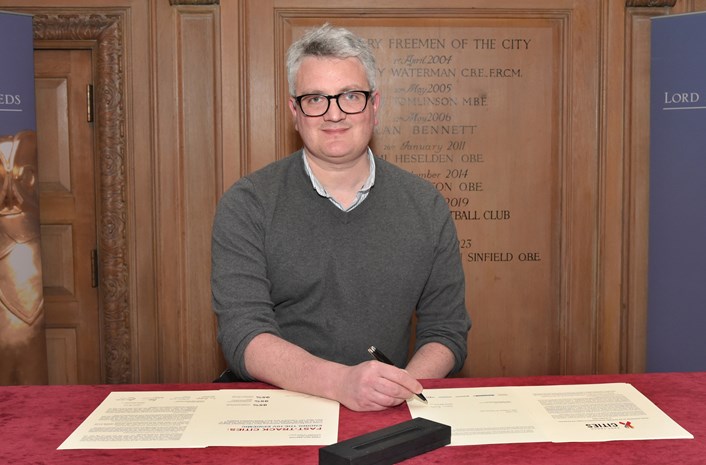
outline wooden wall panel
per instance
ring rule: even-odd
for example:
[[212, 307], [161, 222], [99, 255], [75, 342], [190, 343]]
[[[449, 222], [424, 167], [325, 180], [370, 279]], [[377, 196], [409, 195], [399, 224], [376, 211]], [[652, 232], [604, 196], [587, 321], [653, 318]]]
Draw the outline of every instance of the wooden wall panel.
[[[495, 141], [502, 149], [503, 162], [498, 156], [473, 170], [483, 176], [500, 209], [532, 229], [530, 245], [543, 259], [530, 268], [541, 272], [529, 279], [522, 268], [480, 267], [469, 263], [469, 305], [476, 324], [471, 334], [471, 356], [463, 374], [471, 375], [640, 371], [644, 368], [646, 301], [647, 204], [649, 164], [649, 18], [653, 15], [706, 10], [705, 0], [405, 0], [360, 0], [354, 3], [341, 0], [74, 0], [69, 8], [63, 0], [0, 0], [2, 9], [29, 12], [41, 17], [34, 35], [57, 49], [84, 40], [98, 51], [96, 146], [101, 161], [99, 221], [102, 254], [101, 315], [103, 332], [105, 382], [181, 382], [210, 380], [223, 365], [215, 335], [207, 277], [210, 271], [209, 230], [216, 199], [235, 179], [291, 152], [298, 144], [287, 114], [283, 58], [288, 43], [307, 26], [331, 19], [384, 39], [386, 34], [434, 33], [437, 24], [474, 34], [488, 23], [493, 34], [514, 31], [533, 36], [543, 47], [523, 55], [538, 58], [537, 66], [522, 63], [516, 67], [541, 73], [546, 82], [540, 89], [532, 78], [521, 81], [549, 102], [538, 109], [514, 106], [498, 92], [486, 116], [473, 107], [466, 125], [477, 121], [489, 158]], [[532, 152], [540, 167], [514, 163], [508, 154], [521, 144], [509, 140], [529, 127], [538, 130]], [[406, 115], [388, 98], [376, 152], [396, 144], [394, 118]], [[497, 232], [505, 241], [517, 236], [500, 222], [491, 228], [486, 221], [482, 231], [460, 225], [474, 248]], [[535, 222], [528, 207], [509, 201], [518, 187], [534, 189], [529, 198], [542, 205]], [[487, 66], [501, 55], [474, 53], [461, 56]], [[527, 105], [537, 103], [509, 85], [507, 94]], [[505, 116], [503, 128], [489, 129], [479, 124]], [[495, 275], [518, 284], [508, 291], [494, 282]], [[405, 57], [387, 48], [383, 60]], [[383, 94], [393, 97], [395, 88], [388, 80]], [[56, 334], [54, 348], [71, 337]], [[529, 296], [527, 308], [518, 308], [524, 292]], [[513, 174], [511, 180], [497, 177], [504, 169]], [[550, 125], [540, 125], [529, 118], [534, 114]], [[477, 89], [489, 85], [476, 80]], [[521, 177], [522, 166], [531, 176]]]
[[181, 353], [186, 371], [179, 379], [195, 380], [210, 380], [218, 374], [217, 365], [218, 361], [217, 352], [213, 350], [216, 337], [215, 324], [210, 304], [210, 259], [211, 225], [217, 199], [219, 194], [216, 169], [220, 152], [220, 96], [217, 86], [219, 82], [220, 66], [218, 57], [219, 18], [217, 8], [211, 7], [196, 11], [179, 11], [178, 30], [180, 81], [180, 130], [182, 150], [180, 156], [183, 203], [182, 211], [183, 237], [181, 246], [184, 251], [182, 304], [184, 309], [182, 320], [182, 331], [188, 343], [182, 348]]
[[648, 225], [649, 173], [649, 76], [649, 15], [644, 11], [632, 11], [628, 16], [627, 38], [632, 45], [632, 54], [628, 59], [628, 74], [626, 78], [628, 95], [627, 115], [626, 120], [630, 123], [627, 129], [628, 151], [626, 155], [627, 183], [630, 188], [627, 193], [627, 206], [626, 211], [631, 221], [627, 222], [627, 256], [631, 271], [626, 277], [629, 281], [626, 298], [626, 307], [628, 311], [626, 317], [630, 336], [627, 342], [628, 352], [625, 365], [638, 371], [645, 371], [645, 358], [646, 344]]
[[46, 332], [48, 360], [48, 368], [49, 384], [78, 384], [79, 382], [77, 374], [78, 370], [77, 358], [78, 354], [77, 345], [77, 335], [75, 329], [71, 328], [48, 328]]
[[602, 231], [598, 239], [598, 248], [601, 252], [598, 258], [597, 271], [596, 357], [595, 368], [597, 372], [618, 373], [621, 368], [621, 345], [623, 333], [621, 297], [622, 287], [623, 256], [622, 252], [623, 242], [623, 156], [622, 107], [609, 103], [624, 101], [624, 68], [623, 64], [624, 50], [613, 45], [624, 41], [624, 4], [614, 2], [604, 4], [601, 9], [601, 24], [604, 24], [600, 52], [603, 58], [597, 63], [602, 82], [599, 101], [602, 117], [599, 121], [599, 179], [601, 179], [597, 221], [601, 224]]
[[51, 289], [52, 293], [59, 294], [74, 294], [73, 253], [73, 237], [71, 225], [63, 224], [48, 224], [41, 227], [42, 253], [42, 281], [45, 289]]
[[217, 198], [220, 192], [219, 174], [220, 152], [220, 110], [219, 9], [212, 5], [184, 5], [165, 8], [162, 13], [172, 21], [164, 25], [163, 33], [171, 38], [160, 45], [160, 69], [164, 72], [175, 71], [175, 80], [158, 87], [161, 122], [160, 137], [164, 145], [158, 156], [159, 196], [158, 241], [161, 259], [159, 273], [161, 381], [209, 381], [218, 375], [221, 363], [216, 341], [215, 322], [210, 303], [210, 231]]

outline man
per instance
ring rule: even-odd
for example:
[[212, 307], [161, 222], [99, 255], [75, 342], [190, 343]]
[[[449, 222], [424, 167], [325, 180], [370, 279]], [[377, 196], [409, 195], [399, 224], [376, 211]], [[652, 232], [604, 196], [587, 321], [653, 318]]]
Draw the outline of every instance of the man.
[[[239, 379], [256, 379], [287, 389], [333, 399], [354, 410], [380, 410], [398, 404], [423, 390], [417, 379], [443, 377], [460, 369], [466, 357], [466, 337], [471, 324], [464, 303], [464, 280], [455, 228], [443, 197], [429, 183], [374, 156], [368, 147], [376, 123], [381, 96], [376, 87], [376, 65], [366, 41], [346, 30], [328, 25], [309, 31], [289, 48], [287, 63], [290, 95], [289, 108], [304, 145], [303, 149], [236, 182], [220, 200], [214, 224], [212, 284], [214, 308], [219, 322], [219, 341], [232, 370]], [[399, 368], [372, 360], [367, 350], [373, 344], [385, 353]], [[412, 317], [417, 316], [414, 356], [407, 363]]]

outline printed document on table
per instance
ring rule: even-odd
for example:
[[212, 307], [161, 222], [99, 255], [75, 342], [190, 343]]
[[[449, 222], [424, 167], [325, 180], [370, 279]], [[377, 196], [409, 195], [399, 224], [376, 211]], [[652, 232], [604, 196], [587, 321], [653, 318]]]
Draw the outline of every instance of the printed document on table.
[[414, 400], [407, 401], [413, 418], [420, 417], [451, 426], [452, 430], [450, 445], [470, 445], [539, 442], [551, 441], [538, 426], [536, 421], [529, 413], [523, 398], [504, 388], [449, 388], [445, 389], [425, 389], [424, 394], [428, 401], [428, 405]]
[[630, 384], [622, 383], [540, 386], [519, 386], [488, 388], [468, 388], [428, 389], [423, 392], [429, 401], [427, 405], [410, 400], [408, 404], [413, 417], [421, 417], [449, 425], [452, 429], [451, 445], [468, 445], [531, 442], [583, 442], [627, 440], [674, 439], [693, 439], [692, 435], [680, 426]]
[[178, 447], [187, 448], [204, 447], [208, 445], [192, 436], [202, 425], [195, 424], [193, 420], [196, 413], [207, 404], [215, 402], [217, 391], [184, 391], [164, 392], [160, 391], [128, 392], [111, 392], [106, 398], [57, 449], [109, 449], [132, 448], [163, 448]]
[[337, 402], [282, 390], [247, 390], [163, 391], [112, 392], [57, 449], [97, 449], [198, 448], [211, 446], [328, 445], [337, 441], [339, 406]]
[[235, 389], [218, 391], [218, 401], [205, 406], [197, 415], [196, 419], [199, 424], [208, 425], [208, 429], [202, 429], [203, 437], [197, 439], [211, 446], [264, 446], [305, 445], [328, 445], [337, 442], [340, 404], [335, 401], [284, 390], [256, 390]]
[[538, 386], [527, 389], [524, 393], [528, 398], [528, 405], [541, 428], [549, 432], [553, 442], [580, 442], [628, 440], [675, 439], [694, 439], [692, 435], [674, 421], [633, 386], [626, 383], [610, 383], [604, 384], [553, 386]]

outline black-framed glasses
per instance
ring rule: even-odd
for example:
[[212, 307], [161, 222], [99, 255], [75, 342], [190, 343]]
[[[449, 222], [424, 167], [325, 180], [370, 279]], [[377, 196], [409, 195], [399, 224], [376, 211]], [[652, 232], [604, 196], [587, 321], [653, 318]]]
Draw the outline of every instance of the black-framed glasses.
[[316, 117], [324, 115], [329, 110], [331, 99], [335, 100], [340, 110], [347, 114], [356, 114], [361, 113], [366, 109], [368, 101], [372, 91], [353, 90], [340, 93], [336, 95], [312, 94], [306, 94], [295, 97], [295, 100], [305, 116]]

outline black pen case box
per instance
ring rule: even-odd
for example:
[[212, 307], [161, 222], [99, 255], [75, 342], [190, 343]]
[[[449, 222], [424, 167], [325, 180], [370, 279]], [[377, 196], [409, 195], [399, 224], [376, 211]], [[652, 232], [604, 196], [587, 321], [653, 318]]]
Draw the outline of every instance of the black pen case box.
[[319, 465], [384, 465], [393, 464], [449, 444], [451, 439], [451, 430], [450, 426], [422, 418], [417, 418], [378, 430], [327, 446], [319, 449]]

